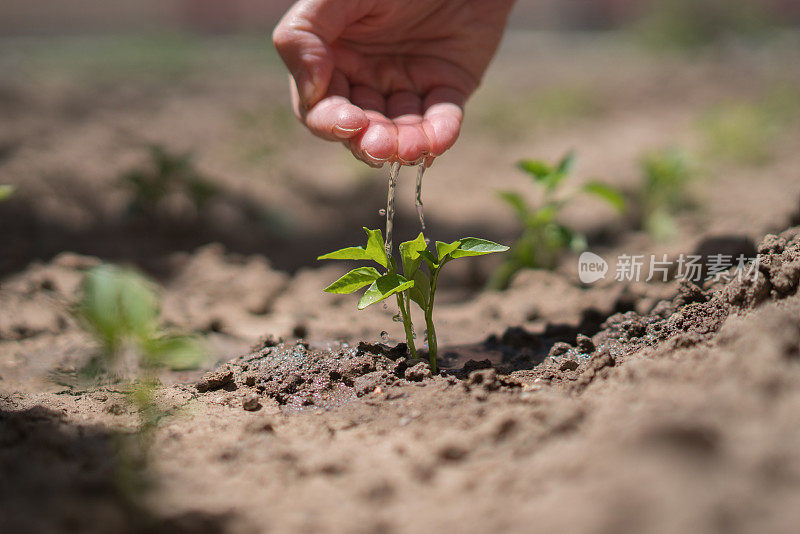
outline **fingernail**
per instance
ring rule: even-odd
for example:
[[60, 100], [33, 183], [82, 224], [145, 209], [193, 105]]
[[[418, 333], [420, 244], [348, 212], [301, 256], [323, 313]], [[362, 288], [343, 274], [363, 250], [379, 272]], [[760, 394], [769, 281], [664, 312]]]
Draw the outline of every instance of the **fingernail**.
[[300, 98], [301, 103], [306, 110], [310, 110], [312, 103], [316, 90], [316, 86], [311, 79], [305, 79], [298, 83], [298, 90]]
[[377, 158], [375, 157], [371, 154], [365, 149], [363, 151], [371, 160], [380, 166], [384, 166], [383, 165], [387, 160], [388, 159]]
[[333, 131], [334, 135], [342, 139], [347, 139], [351, 137], [356, 133], [362, 130], [362, 127], [352, 128], [345, 128], [334, 124]]

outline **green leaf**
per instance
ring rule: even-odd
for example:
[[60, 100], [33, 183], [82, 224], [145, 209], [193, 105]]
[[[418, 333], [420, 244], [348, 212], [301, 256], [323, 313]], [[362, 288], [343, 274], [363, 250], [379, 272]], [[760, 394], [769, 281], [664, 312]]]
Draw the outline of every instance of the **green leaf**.
[[88, 272], [83, 281], [83, 295], [78, 312], [81, 317], [101, 340], [107, 351], [111, 352], [118, 346], [125, 334], [124, 328], [121, 317], [121, 310], [116, 304], [117, 299], [113, 272], [111, 266], [100, 266]]
[[582, 189], [587, 193], [594, 195], [609, 204], [612, 208], [621, 213], [626, 212], [626, 201], [624, 195], [617, 189], [607, 184], [598, 181], [594, 181], [585, 184]]
[[84, 278], [83, 287], [83, 296], [78, 312], [104, 344], [108, 352], [113, 352], [124, 338], [132, 335], [141, 340], [152, 336], [157, 330], [157, 321], [159, 313], [159, 299], [152, 283], [136, 272], [109, 265], [102, 265], [89, 271]]
[[371, 260], [386, 268], [388, 267], [388, 259], [386, 254], [384, 240], [380, 230], [370, 230], [364, 227], [364, 230], [367, 235], [367, 243], [366, 247], [349, 247], [335, 251], [317, 258], [319, 260]]
[[406, 290], [414, 286], [414, 281], [409, 281], [402, 276], [397, 274], [387, 274], [372, 283], [358, 303], [358, 309], [362, 310], [371, 305], [386, 299], [392, 295]]
[[566, 174], [557, 172], [550, 175], [545, 182], [545, 186], [548, 192], [552, 192], [556, 190], [567, 176]]
[[6, 200], [8, 198], [15, 192], [15, 187], [10, 185], [0, 185], [0, 201]]
[[523, 197], [519, 193], [510, 191], [498, 191], [497, 195], [513, 209], [518, 217], [520, 219], [524, 221], [528, 213], [528, 207]]
[[576, 157], [574, 151], [571, 151], [560, 161], [556, 171], [558, 174], [567, 175], [572, 171]]
[[408, 278], [413, 278], [414, 274], [417, 270], [422, 259], [420, 255], [421, 251], [427, 250], [427, 245], [423, 233], [420, 233], [418, 237], [414, 240], [401, 243], [399, 247], [403, 266], [403, 273]]
[[432, 271], [439, 267], [439, 262], [433, 254], [426, 250], [420, 252], [420, 256], [425, 260], [431, 270]]
[[538, 183], [543, 181], [554, 172], [554, 169], [546, 163], [539, 160], [527, 159], [519, 162], [518, 167], [525, 172], [532, 176]]
[[436, 243], [436, 248], [438, 256], [438, 261], [440, 262], [449, 254], [459, 248], [460, 244], [460, 241], [456, 241], [450, 244], [438, 241]]
[[472, 256], [480, 256], [500, 252], [508, 251], [509, 247], [488, 240], [470, 237], [461, 239], [459, 248], [451, 253], [452, 258], [456, 258]]
[[417, 271], [414, 276], [414, 286], [409, 291], [410, 298], [420, 306], [424, 310], [427, 308], [430, 297], [430, 280], [426, 274], [420, 271]]
[[365, 286], [370, 284], [382, 276], [374, 267], [362, 267], [353, 270], [344, 275], [325, 289], [325, 292], [336, 294], [349, 294]]
[[118, 281], [119, 303], [127, 330], [131, 334], [140, 339], [146, 339], [153, 335], [158, 330], [159, 299], [152, 284], [137, 273], [123, 270]]
[[205, 355], [205, 351], [202, 343], [198, 338], [174, 336], [148, 340], [143, 348], [151, 364], [157, 366], [163, 366], [175, 371], [195, 369], [200, 365]]
[[363, 247], [346, 247], [348, 248], [341, 249], [322, 256], [318, 256], [317, 260], [370, 260], [371, 258]]
[[560, 206], [551, 203], [543, 206], [528, 216], [526, 226], [532, 227], [545, 225], [555, 220], [556, 217], [560, 209]]
[[386, 252], [384, 239], [381, 230], [370, 230], [365, 227], [363, 228], [367, 235], [368, 239], [366, 247], [366, 252], [367, 256], [385, 268], [388, 268], [388, 258]]

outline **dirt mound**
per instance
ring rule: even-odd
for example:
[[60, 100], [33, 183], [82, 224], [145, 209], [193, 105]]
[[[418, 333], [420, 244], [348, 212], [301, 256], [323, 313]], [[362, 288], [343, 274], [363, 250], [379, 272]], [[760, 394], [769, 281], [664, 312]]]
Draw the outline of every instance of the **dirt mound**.
[[[730, 316], [743, 314], [768, 300], [777, 301], [796, 294], [800, 280], [800, 228], [792, 228], [778, 235], [767, 235], [758, 247], [759, 257], [748, 276], [738, 276], [726, 283], [722, 283], [723, 278], [708, 283], [709, 287], [705, 288], [684, 280], [673, 300], [659, 302], [650, 314], [640, 315], [633, 311], [612, 315], [601, 326], [602, 330], [592, 338], [578, 333], [575, 347], [563, 342], [556, 342], [544, 362], [519, 360], [542, 346], [542, 338], [517, 327], [509, 329], [503, 336], [493, 336], [483, 344], [502, 347], [503, 360], [496, 368], [508, 374], [509, 362], [530, 370], [511, 373], [525, 382], [563, 383], [576, 390], [582, 390], [597, 377], [607, 376], [608, 370], [645, 348], [687, 348], [711, 340]], [[346, 346], [333, 351], [310, 350], [306, 344], [287, 345], [268, 342], [253, 353], [237, 358], [203, 378], [198, 384], [198, 390], [245, 387], [285, 405], [329, 407], [397, 383], [432, 378], [429, 368], [423, 361], [408, 361], [404, 356], [405, 344], [393, 348], [363, 343], [357, 348]], [[481, 361], [471, 360], [458, 369], [450, 369], [451, 376], [468, 379], [474, 371], [494, 367], [492, 360]]]

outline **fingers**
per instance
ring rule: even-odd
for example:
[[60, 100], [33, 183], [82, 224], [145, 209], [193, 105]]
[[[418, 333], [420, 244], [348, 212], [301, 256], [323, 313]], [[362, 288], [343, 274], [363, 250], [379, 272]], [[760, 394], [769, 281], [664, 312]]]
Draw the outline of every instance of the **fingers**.
[[[385, 99], [379, 92], [365, 86], [354, 86], [350, 92], [350, 104], [363, 110], [369, 124], [361, 131], [350, 138], [346, 144], [357, 158], [372, 166], [381, 167], [385, 162], [396, 160], [408, 165], [417, 164], [424, 160], [429, 166], [434, 158], [441, 155], [453, 146], [459, 135], [463, 118], [463, 107], [466, 97], [460, 92], [450, 88], [435, 88], [423, 99], [410, 92], [398, 92]], [[338, 109], [342, 109], [343, 103], [339, 102]]]
[[293, 100], [296, 113], [312, 133], [324, 139], [334, 141], [346, 140], [358, 135], [369, 125], [369, 120], [365, 112], [360, 108], [354, 105], [348, 100], [349, 92], [349, 87], [346, 80], [341, 72], [334, 71], [328, 93], [325, 97], [307, 112], [303, 106], [299, 105], [299, 97], [295, 85], [293, 89], [293, 95], [298, 95]]
[[349, 87], [343, 73], [334, 70], [327, 94], [308, 111], [302, 106], [296, 85], [292, 84], [293, 101], [296, 113], [303, 123], [316, 135], [327, 140], [344, 142], [356, 158], [378, 168], [388, 161], [396, 160], [406, 165], [418, 164], [424, 160], [429, 164], [449, 149], [458, 138], [463, 117], [462, 105], [465, 99], [462, 93], [448, 88], [436, 88], [423, 99], [410, 92], [395, 93], [387, 99], [375, 90], [365, 86]]
[[422, 128], [426, 135], [430, 145], [429, 155], [435, 157], [440, 155], [453, 146], [459, 135], [463, 118], [463, 108], [466, 98], [464, 94], [452, 88], [440, 87], [432, 90], [426, 97], [424, 103], [425, 112], [422, 124]]
[[397, 151], [397, 130], [395, 126], [386, 116], [386, 101], [382, 95], [373, 89], [362, 85], [357, 85], [351, 88], [351, 102], [363, 110], [369, 120], [369, 124], [360, 136], [354, 137], [348, 145], [355, 156], [365, 162], [373, 166], [380, 166], [394, 157]]
[[419, 96], [409, 92], [402, 92], [392, 95], [387, 102], [387, 112], [397, 129], [397, 159], [404, 164], [417, 164], [431, 149], [430, 142], [422, 126], [422, 101]]

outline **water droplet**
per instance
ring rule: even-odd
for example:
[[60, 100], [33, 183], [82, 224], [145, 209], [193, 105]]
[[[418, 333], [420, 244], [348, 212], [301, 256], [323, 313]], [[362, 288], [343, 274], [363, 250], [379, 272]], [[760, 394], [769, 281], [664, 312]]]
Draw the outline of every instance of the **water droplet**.
[[388, 342], [389, 340], [389, 336], [387, 331], [382, 331], [380, 334], [380, 336], [383, 342]]
[[428, 344], [428, 332], [429, 331], [425, 330], [424, 335], [424, 343]]
[[378, 215], [382, 217], [385, 216], [386, 216], [386, 209], [381, 208], [381, 209], [378, 210]]
[[382, 303], [383, 307], [384, 310], [388, 309], [388, 304], [385, 302]]
[[402, 318], [400, 313], [396, 313], [392, 318], [393, 321], [396, 322], [402, 322]]

